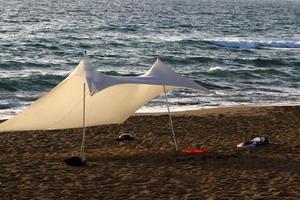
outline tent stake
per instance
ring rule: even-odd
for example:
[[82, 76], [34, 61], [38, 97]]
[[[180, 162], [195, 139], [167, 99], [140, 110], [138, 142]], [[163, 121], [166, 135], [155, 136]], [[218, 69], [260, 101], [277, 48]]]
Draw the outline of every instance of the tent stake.
[[85, 116], [85, 93], [86, 87], [84, 82], [83, 89], [83, 123], [82, 127], [83, 125], [82, 136], [82, 143], [81, 145], [80, 156], [83, 156], [84, 158], [84, 151], [85, 135], [86, 131]]
[[169, 107], [169, 104], [166, 91], [165, 86], [166, 85], [163, 85], [165, 97], [167, 107], [170, 123], [171, 128], [173, 136], [173, 138], [176, 152], [177, 150], [178, 152], [178, 145], [177, 147], [176, 137], [173, 125], [173, 123]]

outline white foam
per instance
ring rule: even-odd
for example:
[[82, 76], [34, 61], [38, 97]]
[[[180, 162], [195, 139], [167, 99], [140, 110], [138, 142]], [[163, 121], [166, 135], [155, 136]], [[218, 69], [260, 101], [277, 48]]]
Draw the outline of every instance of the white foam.
[[207, 40], [207, 42], [210, 42], [220, 46], [229, 47], [249, 48], [265, 47], [282, 48], [300, 48], [300, 41], [295, 41], [275, 40], [245, 40], [237, 38], [230, 38], [228, 39], [224, 38], [226, 39]]
[[210, 72], [220, 71], [224, 70], [220, 67], [216, 66], [217, 67], [209, 67], [211, 68], [207, 71]]

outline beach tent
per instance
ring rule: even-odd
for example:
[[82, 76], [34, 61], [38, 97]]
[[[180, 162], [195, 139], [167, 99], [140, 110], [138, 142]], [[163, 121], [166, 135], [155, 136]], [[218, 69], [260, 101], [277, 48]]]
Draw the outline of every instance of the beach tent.
[[85, 127], [108, 124], [121, 124], [141, 107], [154, 98], [162, 93], [175, 88], [188, 88], [208, 92], [207, 89], [181, 76], [170, 69], [158, 59], [150, 69], [143, 75], [135, 77], [118, 77], [106, 75], [97, 71], [90, 63], [86, 55], [71, 74], [57, 86], [48, 93], [39, 99], [21, 113], [0, 124], [0, 132], [9, 131], [42, 130], [76, 128], [83, 127], [85, 133]]

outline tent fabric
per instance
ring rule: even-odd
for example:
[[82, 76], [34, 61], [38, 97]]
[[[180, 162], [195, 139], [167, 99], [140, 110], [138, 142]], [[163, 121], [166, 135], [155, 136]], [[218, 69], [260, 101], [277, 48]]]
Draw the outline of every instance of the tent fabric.
[[[170, 69], [158, 59], [152, 67], [145, 74], [135, 77], [117, 77], [106, 75], [97, 71], [89, 62], [86, 56], [68, 77], [57, 86], [44, 96], [39, 99], [21, 113], [0, 124], [0, 132], [7, 131], [41, 130], [58, 129], [78, 128], [83, 126], [83, 100], [85, 97], [85, 126], [92, 126], [110, 124], [119, 124], [123, 122], [141, 107], [154, 98], [164, 92], [164, 85], [167, 91], [176, 88], [188, 88], [208, 92], [208, 90], [192, 81], [182, 77]], [[85, 84], [88, 87], [83, 94]]]

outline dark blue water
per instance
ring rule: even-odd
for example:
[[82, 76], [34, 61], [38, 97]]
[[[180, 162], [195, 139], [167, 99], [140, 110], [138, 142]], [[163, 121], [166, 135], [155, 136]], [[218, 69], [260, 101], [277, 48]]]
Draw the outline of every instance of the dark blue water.
[[[194, 91], [178, 90], [170, 93], [172, 108], [190, 106], [209, 106], [251, 104], [287, 104], [300, 102], [300, 1], [259, 0], [126, 0], [86, 1], [82, 0], [48, 1], [40, 0], [0, 1], [0, 119], [13, 115], [47, 92], [65, 78], [76, 66], [81, 58], [83, 50], [87, 50], [92, 62], [97, 66], [98, 70], [113, 75], [139, 75], [146, 71], [154, 62], [157, 56], [179, 73], [215, 91], [218, 95], [203, 95]], [[163, 105], [163, 98], [157, 98], [146, 107], [157, 109]]]

